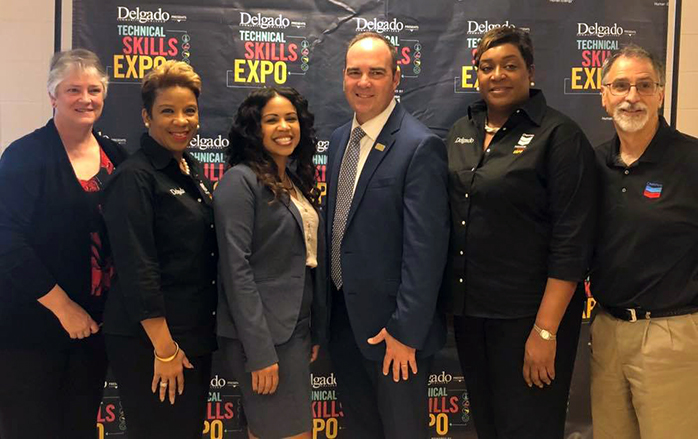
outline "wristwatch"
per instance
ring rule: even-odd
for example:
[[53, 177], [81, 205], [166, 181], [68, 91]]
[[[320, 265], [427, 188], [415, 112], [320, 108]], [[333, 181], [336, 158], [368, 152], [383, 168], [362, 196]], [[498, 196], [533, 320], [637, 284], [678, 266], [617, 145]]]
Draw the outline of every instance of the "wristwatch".
[[542, 339], [548, 341], [555, 341], [556, 339], [556, 335], [552, 333], [551, 332], [541, 328], [534, 323], [533, 329], [537, 332]]

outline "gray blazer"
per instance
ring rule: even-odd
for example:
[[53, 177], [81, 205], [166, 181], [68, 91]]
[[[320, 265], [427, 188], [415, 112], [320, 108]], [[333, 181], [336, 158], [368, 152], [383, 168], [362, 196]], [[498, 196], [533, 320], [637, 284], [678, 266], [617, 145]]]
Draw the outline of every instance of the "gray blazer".
[[[306, 250], [301, 215], [289, 198], [274, 202], [273, 193], [257, 180], [255, 173], [246, 165], [238, 164], [227, 171], [218, 184], [214, 193], [214, 210], [219, 250], [219, 296], [217, 316], [217, 336], [241, 340], [247, 358], [245, 368], [249, 372], [266, 367], [278, 362], [275, 346], [288, 341], [297, 323], [305, 284], [306, 266]], [[320, 224], [318, 234], [318, 267], [312, 270], [314, 289], [311, 313], [311, 332], [314, 345], [324, 342], [327, 317], [327, 279], [324, 262], [324, 238]]]

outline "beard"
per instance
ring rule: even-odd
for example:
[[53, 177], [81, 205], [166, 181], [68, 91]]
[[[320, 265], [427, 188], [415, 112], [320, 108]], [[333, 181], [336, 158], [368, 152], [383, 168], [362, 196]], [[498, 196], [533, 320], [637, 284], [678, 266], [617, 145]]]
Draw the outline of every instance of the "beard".
[[[649, 112], [647, 106], [641, 102], [632, 103], [626, 102], [622, 102], [613, 110], [613, 119], [622, 131], [629, 132], [636, 132], [645, 127], [649, 119]], [[637, 114], [630, 114], [625, 111], [634, 111], [641, 110], [641, 112]]]

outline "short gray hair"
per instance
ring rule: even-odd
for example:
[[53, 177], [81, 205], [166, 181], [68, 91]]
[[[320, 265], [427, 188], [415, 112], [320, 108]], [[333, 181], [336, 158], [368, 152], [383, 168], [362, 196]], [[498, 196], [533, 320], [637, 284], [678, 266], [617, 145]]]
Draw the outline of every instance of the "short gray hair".
[[650, 62], [657, 75], [660, 85], [665, 85], [665, 71], [663, 63], [647, 50], [640, 46], [635, 44], [629, 44], [605, 60], [602, 67], [602, 82], [605, 83], [605, 79], [616, 60], [621, 57], [641, 59], [644, 59]]
[[57, 87], [70, 73], [73, 68], [77, 68], [81, 71], [94, 71], [97, 75], [103, 87], [103, 95], [106, 99], [108, 84], [108, 75], [97, 55], [91, 51], [84, 49], [74, 49], [55, 53], [51, 59], [47, 85], [48, 92], [50, 96], [55, 97], [55, 92]]

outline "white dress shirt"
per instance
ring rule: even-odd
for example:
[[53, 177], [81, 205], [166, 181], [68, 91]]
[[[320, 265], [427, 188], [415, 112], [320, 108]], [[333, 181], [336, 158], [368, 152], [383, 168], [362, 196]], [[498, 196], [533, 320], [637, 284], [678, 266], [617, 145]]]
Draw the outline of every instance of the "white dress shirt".
[[[352, 195], [355, 190], [360, 176], [368, 156], [385, 124], [390, 116], [396, 105], [396, 101], [392, 99], [389, 105], [378, 115], [362, 124], [364, 125], [359, 124], [354, 113], [354, 115], [351, 129], [351, 133], [357, 126], [361, 126], [366, 135], [360, 140], [360, 151], [353, 191]], [[345, 152], [349, 144], [345, 145]]]

